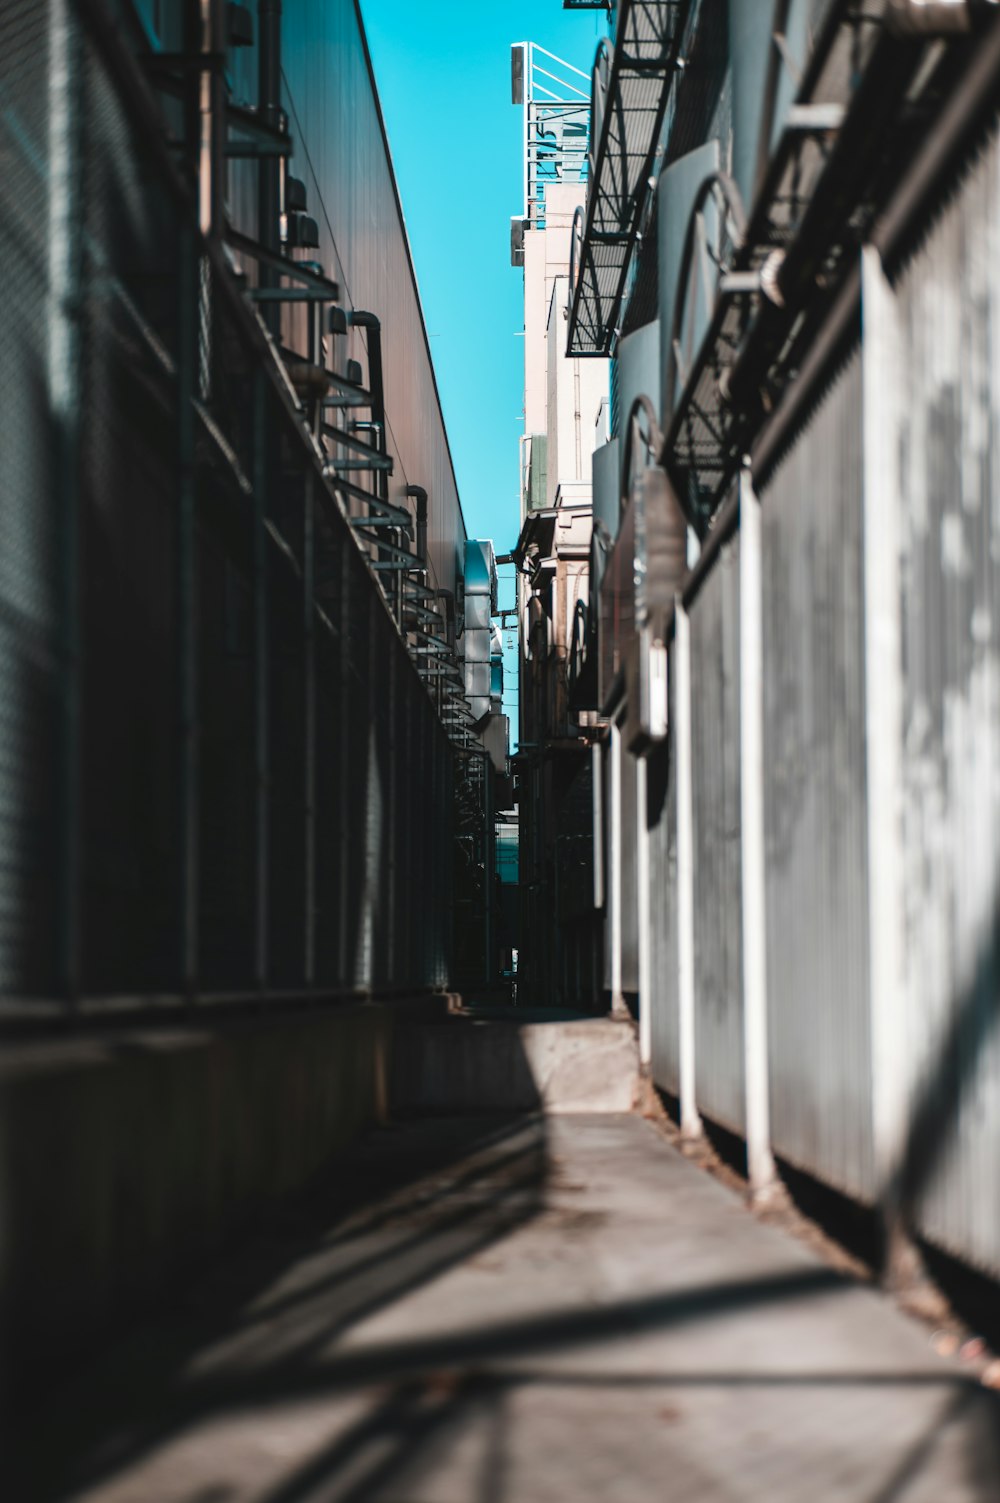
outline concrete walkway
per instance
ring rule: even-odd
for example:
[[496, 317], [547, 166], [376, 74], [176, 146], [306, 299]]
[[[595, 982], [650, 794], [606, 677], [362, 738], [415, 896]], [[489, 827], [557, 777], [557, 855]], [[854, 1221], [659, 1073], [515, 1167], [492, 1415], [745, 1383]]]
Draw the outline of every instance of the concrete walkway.
[[682, 1158], [650, 1123], [634, 1115], [566, 1115], [552, 1118], [423, 1120], [373, 1133], [328, 1186], [241, 1249], [67, 1393], [51, 1395], [52, 1424], [32, 1442], [30, 1466], [10, 1498], [70, 1498], [116, 1503], [389, 1503], [757, 1503], [956, 1503], [1000, 1499], [1000, 1420], [993, 1395], [931, 1350], [928, 1332], [869, 1289], [843, 1279], [796, 1241], [754, 1219], [734, 1194]]

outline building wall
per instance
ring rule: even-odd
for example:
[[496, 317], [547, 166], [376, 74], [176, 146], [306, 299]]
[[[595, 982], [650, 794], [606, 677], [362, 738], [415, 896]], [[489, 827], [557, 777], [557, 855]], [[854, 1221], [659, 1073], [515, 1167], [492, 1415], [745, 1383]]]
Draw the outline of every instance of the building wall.
[[[1, 354], [0, 441], [11, 462], [3, 499], [0, 580], [0, 992], [8, 1004], [124, 995], [138, 1007], [152, 995], [413, 989], [446, 981], [450, 935], [450, 744], [343, 511], [321, 480], [316, 448], [218, 243], [206, 255], [195, 237], [197, 207], [161, 156], [162, 116], [137, 119], [117, 81], [139, 41], [123, 21], [117, 63], [81, 12], [64, 139], [49, 104], [50, 11], [21, 3], [14, 7], [6, 138], [12, 162], [0, 188], [0, 245], [19, 304]], [[395, 191], [354, 6], [312, 8], [318, 39], [312, 60], [293, 42], [285, 71], [315, 102], [313, 129], [339, 138], [316, 163], [347, 278], [383, 318], [389, 410], [407, 472], [431, 490], [442, 579], [449, 581], [463, 532]], [[66, 216], [65, 264], [50, 254], [48, 227]], [[297, 38], [308, 8], [286, 7], [287, 35]], [[398, 925], [415, 895], [422, 912], [408, 935]], [[322, 112], [336, 101], [354, 111], [337, 125]]]
[[[461, 572], [465, 530], [413, 264], [359, 6], [352, 0], [300, 0], [284, 7], [282, 25], [283, 100], [295, 149], [288, 169], [307, 184], [309, 212], [319, 224], [320, 246], [307, 257], [320, 260], [340, 286], [343, 308], [372, 311], [381, 319], [389, 451], [396, 462], [388, 497], [406, 507], [405, 486], [418, 483], [428, 491], [428, 544], [436, 584], [452, 591]], [[233, 54], [237, 95], [252, 105], [257, 99], [257, 45]], [[338, 354], [341, 359], [358, 358], [367, 374], [367, 333], [353, 328]], [[250, 191], [233, 175], [233, 211], [253, 231]]]
[[[546, 185], [546, 225], [544, 229], [526, 230], [524, 234], [524, 343], [525, 377], [524, 404], [526, 433], [542, 433], [547, 429], [549, 396], [547, 332], [556, 278], [568, 276], [570, 256], [570, 229], [580, 193], [579, 185], [561, 183]], [[560, 354], [564, 353], [564, 340]]]
[[920, 1228], [933, 1240], [995, 1273], [1000, 1272], [1000, 576], [1000, 292], [1000, 138], [995, 130], [895, 281], [900, 397], [893, 443], [900, 506], [901, 626], [903, 664], [903, 820], [906, 1044], [910, 1059], [908, 1184]]
[[586, 360], [566, 357], [566, 294], [568, 279], [560, 275], [554, 279], [547, 326], [547, 398], [548, 470], [547, 501], [550, 506], [561, 502], [589, 506], [591, 498], [591, 472], [598, 408], [607, 391], [607, 370], [605, 361]]
[[775, 1150], [849, 1193], [868, 1199], [874, 1191], [872, 1150], [866, 799], [861, 352], [856, 348], [762, 491], [764, 620], [764, 775], [769, 1028], [772, 1131]]
[[[783, 355], [770, 343], [759, 368], [760, 408], [734, 383], [717, 390], [731, 348], [750, 349], [708, 267], [695, 263], [683, 354], [693, 357], [717, 312], [719, 336], [694, 396], [732, 426], [728, 459], [692, 404], [686, 416], [705, 451], [691, 466], [727, 478], [742, 461], [740, 501], [715, 493], [710, 526], [690, 508], [704, 545], [682, 592], [690, 628], [691, 706], [676, 691], [677, 644], [672, 644], [669, 734], [647, 755], [651, 972], [648, 994], [653, 1079], [670, 1094], [681, 1091], [681, 953], [693, 944], [694, 1037], [692, 1112], [752, 1136], [769, 1113], [767, 1150], [846, 1195], [903, 1218], [909, 1232], [1000, 1278], [1000, 857], [1000, 641], [997, 525], [1000, 517], [1000, 306], [1000, 133], [995, 108], [1000, 26], [987, 18], [973, 42], [929, 43], [925, 63], [949, 59], [925, 105], [941, 112], [922, 139], [904, 108], [879, 141], [897, 134], [901, 176], [855, 183], [861, 213], [871, 192], [882, 194], [864, 255], [855, 260], [856, 217], [846, 221], [839, 307], [802, 280], [803, 337], [782, 389], [774, 374]], [[707, 171], [733, 172], [749, 210], [815, 41], [835, 9], [824, 0], [791, 0], [784, 30], [793, 69], [765, 42], [770, 6], [705, 0], [691, 10], [683, 73], [672, 81], [656, 204], [647, 200], [617, 346], [619, 417], [631, 391], [629, 368], [658, 291], [660, 370], [667, 368], [677, 273], [691, 202]], [[842, 94], [853, 110], [857, 39], [840, 26], [816, 98]], [[988, 55], [995, 69], [980, 112], [953, 141], [946, 171], [930, 170]], [[694, 829], [691, 885], [682, 892], [676, 839], [690, 813]], [[676, 754], [691, 734], [692, 807], [682, 808]], [[615, 511], [609, 452], [595, 462], [605, 516]], [[681, 438], [663, 463], [689, 500]], [[618, 839], [629, 903], [632, 830], [627, 814]], [[768, 139], [764, 139], [765, 76], [778, 67]], [[767, 1071], [755, 1077], [753, 1044], [767, 1032]], [[658, 208], [659, 266], [654, 269], [646, 232]], [[902, 68], [900, 100], [922, 87]], [[666, 423], [679, 393], [661, 392]], [[717, 227], [710, 207], [701, 226], [710, 241]], [[679, 932], [689, 900], [694, 933]], [[750, 1154], [765, 1177], [768, 1155]], [[817, 210], [832, 204], [819, 183]]]
[[697, 1000], [695, 1056], [697, 1097], [705, 1113], [736, 1132], [744, 1127], [740, 735], [740, 617], [739, 536], [727, 545], [690, 606], [692, 711], [694, 858], [694, 967]]

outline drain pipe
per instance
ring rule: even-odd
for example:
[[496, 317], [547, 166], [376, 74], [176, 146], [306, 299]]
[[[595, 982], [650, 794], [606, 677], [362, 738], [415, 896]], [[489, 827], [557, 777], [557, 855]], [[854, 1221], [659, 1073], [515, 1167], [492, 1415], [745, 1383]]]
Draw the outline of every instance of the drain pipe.
[[384, 407], [384, 388], [380, 320], [374, 313], [356, 309], [350, 315], [350, 324], [368, 331], [367, 347], [368, 361], [368, 385], [372, 400], [372, 419], [379, 425], [384, 444], [385, 412]]
[[416, 500], [416, 531], [415, 540], [416, 554], [420, 562], [421, 571], [426, 575], [428, 570], [427, 549], [427, 512], [428, 494], [425, 488], [415, 484], [406, 486], [405, 495]]

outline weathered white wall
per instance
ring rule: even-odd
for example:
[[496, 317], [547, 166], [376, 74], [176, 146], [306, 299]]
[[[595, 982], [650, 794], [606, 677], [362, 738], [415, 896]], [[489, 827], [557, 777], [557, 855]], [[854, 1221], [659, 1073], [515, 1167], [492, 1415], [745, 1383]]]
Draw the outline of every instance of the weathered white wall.
[[1000, 287], [1000, 147], [996, 134], [896, 282], [900, 396], [896, 443], [900, 507], [901, 620], [903, 675], [903, 862], [905, 1009], [912, 1092], [908, 1115], [906, 1190], [924, 1234], [993, 1273], [1000, 1273]]

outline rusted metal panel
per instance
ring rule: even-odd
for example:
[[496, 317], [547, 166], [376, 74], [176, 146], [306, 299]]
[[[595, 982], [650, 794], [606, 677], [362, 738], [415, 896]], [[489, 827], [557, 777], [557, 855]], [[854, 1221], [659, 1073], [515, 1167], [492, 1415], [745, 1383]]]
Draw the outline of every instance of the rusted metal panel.
[[694, 868], [695, 1058], [697, 1100], [700, 1112], [739, 1133], [744, 1127], [740, 763], [739, 604], [739, 535], [722, 547], [713, 568], [690, 607], [691, 637]]
[[1000, 702], [1000, 293], [1000, 148], [994, 135], [896, 283], [902, 389], [897, 450], [900, 462], [904, 751], [904, 872], [908, 1040], [913, 1093], [905, 1184], [922, 1234], [994, 1274], [1000, 1273]]
[[870, 1021], [868, 990], [862, 519], [861, 360], [856, 350], [762, 491], [764, 630], [764, 751], [769, 1040], [772, 1140], [775, 1151], [848, 1193], [867, 1199], [873, 1194]]

